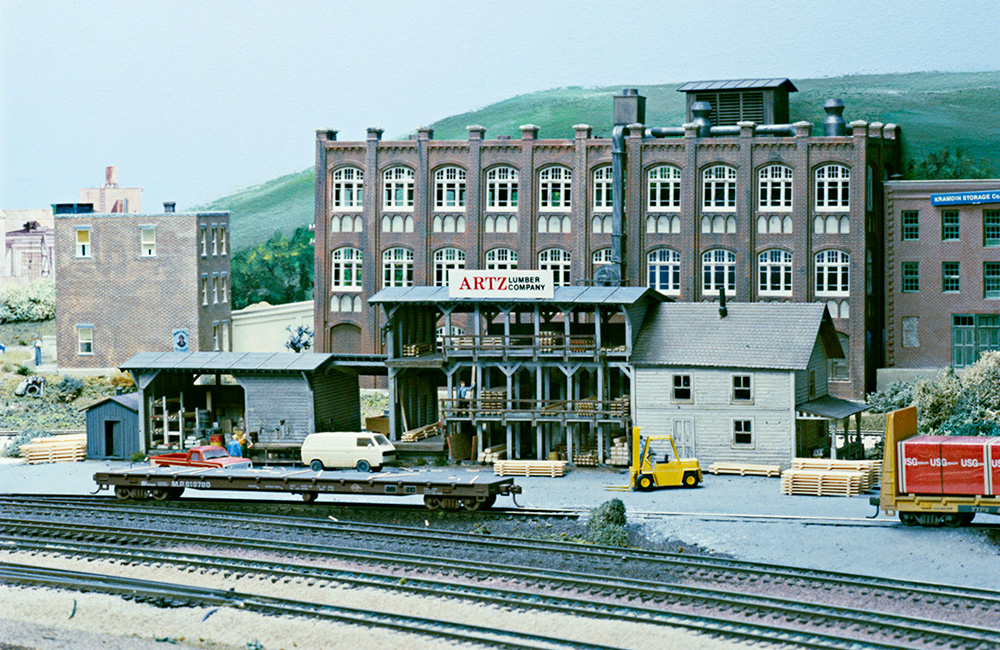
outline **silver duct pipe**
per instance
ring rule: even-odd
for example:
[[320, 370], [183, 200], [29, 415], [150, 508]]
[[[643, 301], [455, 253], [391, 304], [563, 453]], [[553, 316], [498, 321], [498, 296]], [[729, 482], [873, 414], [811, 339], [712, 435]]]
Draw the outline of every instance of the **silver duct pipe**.
[[614, 126], [612, 134], [612, 231], [611, 264], [599, 266], [595, 274], [594, 281], [596, 285], [607, 286], [620, 286], [622, 278], [624, 203], [625, 130], [627, 126], [623, 124]]

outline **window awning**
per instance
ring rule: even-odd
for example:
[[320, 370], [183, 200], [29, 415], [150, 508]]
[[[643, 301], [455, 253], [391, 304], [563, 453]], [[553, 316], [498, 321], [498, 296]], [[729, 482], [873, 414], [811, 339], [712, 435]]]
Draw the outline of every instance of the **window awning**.
[[797, 414], [803, 414], [832, 419], [843, 419], [864, 411], [870, 407], [866, 404], [854, 402], [829, 396], [825, 396], [796, 405]]

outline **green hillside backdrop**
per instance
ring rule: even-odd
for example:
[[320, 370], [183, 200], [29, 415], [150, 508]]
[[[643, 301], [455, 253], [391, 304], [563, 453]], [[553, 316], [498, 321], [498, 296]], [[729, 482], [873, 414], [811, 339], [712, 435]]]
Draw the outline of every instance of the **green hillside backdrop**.
[[[859, 119], [901, 125], [906, 159], [918, 161], [945, 148], [964, 150], [969, 157], [981, 161], [983, 172], [991, 177], [1000, 176], [1000, 71], [973, 73], [922, 73], [852, 76], [815, 79], [792, 79], [799, 92], [791, 94], [791, 121], [808, 120], [817, 125], [813, 133], [821, 133], [826, 98], [841, 98], [846, 106], [844, 117], [848, 122]], [[561, 88], [522, 95], [469, 112], [445, 118], [431, 125], [436, 140], [468, 138], [465, 126], [477, 124], [487, 127], [487, 139], [506, 134], [519, 139], [519, 126], [528, 123], [539, 125], [542, 138], [572, 138], [574, 123], [591, 124], [597, 137], [609, 137], [611, 126], [612, 96], [633, 85], [626, 82], [616, 86], [597, 88]], [[289, 236], [296, 228], [312, 223], [314, 217], [314, 169], [310, 169], [280, 177], [196, 208], [231, 211], [232, 247], [236, 250], [259, 244], [279, 230]], [[684, 94], [676, 92], [681, 82], [637, 87], [646, 98], [647, 123], [652, 126], [677, 126], [684, 121]], [[336, 115], [321, 120], [336, 126]], [[394, 125], [371, 125], [390, 128]]]

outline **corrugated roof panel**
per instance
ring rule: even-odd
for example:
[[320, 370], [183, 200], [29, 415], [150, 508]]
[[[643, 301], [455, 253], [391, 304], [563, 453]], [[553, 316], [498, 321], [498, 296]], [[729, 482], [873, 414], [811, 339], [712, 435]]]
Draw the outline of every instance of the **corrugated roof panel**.
[[722, 80], [689, 82], [676, 89], [680, 92], [707, 91], [716, 90], [737, 90], [749, 88], [775, 88], [785, 86], [791, 92], [796, 92], [797, 89], [788, 78], [767, 78], [763, 79]]

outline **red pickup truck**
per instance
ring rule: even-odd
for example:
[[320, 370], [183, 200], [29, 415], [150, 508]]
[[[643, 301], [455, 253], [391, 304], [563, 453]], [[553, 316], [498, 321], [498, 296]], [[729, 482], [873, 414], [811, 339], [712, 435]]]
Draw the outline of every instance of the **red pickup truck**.
[[215, 446], [196, 446], [185, 452], [153, 456], [149, 459], [152, 466], [178, 466], [231, 469], [248, 469], [252, 467], [251, 459], [231, 456], [222, 448]]

